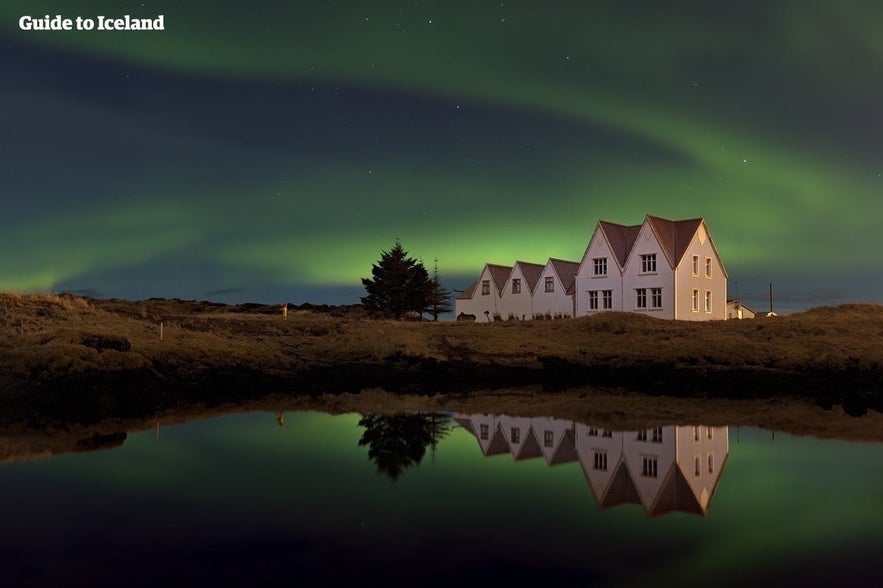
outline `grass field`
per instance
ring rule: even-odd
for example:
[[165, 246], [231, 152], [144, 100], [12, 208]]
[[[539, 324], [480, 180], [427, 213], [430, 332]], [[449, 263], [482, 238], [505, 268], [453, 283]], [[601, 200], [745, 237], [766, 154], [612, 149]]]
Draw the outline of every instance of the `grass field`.
[[751, 397], [781, 394], [816, 396], [828, 401], [858, 401], [879, 410], [883, 378], [883, 306], [867, 304], [820, 308], [779, 318], [699, 323], [661, 320], [630, 313], [606, 313], [590, 318], [550, 321], [511, 321], [486, 324], [455, 322], [385, 321], [368, 319], [356, 308], [317, 307], [291, 310], [283, 320], [278, 307], [255, 305], [229, 306], [205, 302], [154, 300], [137, 302], [86, 299], [69, 296], [0, 294], [0, 397], [18, 397], [39, 390], [64, 390], [72, 384], [95, 387], [136, 378], [164, 388], [239, 374], [265, 382], [295, 382], [306, 377], [323, 379], [331, 386], [335, 377], [357, 372], [356, 385], [365, 386], [411, 382], [455, 386], [486, 385], [498, 377], [502, 384], [548, 382], [622, 385], [660, 394], [703, 396]]

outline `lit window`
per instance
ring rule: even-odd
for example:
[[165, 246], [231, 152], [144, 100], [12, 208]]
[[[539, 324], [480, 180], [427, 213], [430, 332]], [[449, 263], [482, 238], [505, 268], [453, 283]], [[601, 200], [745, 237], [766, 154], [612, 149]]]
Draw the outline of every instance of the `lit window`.
[[653, 308], [662, 308], [662, 288], [651, 288], [651, 303]]
[[646, 289], [636, 289], [636, 308], [647, 308], [647, 293]]
[[593, 261], [594, 271], [594, 275], [598, 276], [602, 276], [607, 275], [607, 258], [605, 257], [603, 258], [594, 258]]
[[589, 291], [589, 310], [598, 310], [598, 291]]
[[520, 294], [521, 292], [521, 280], [519, 279], [513, 279], [512, 282], [512, 293], [515, 294]]
[[641, 256], [641, 273], [651, 273], [656, 272], [656, 254], [645, 254]]
[[489, 435], [489, 428], [487, 424], [481, 424], [480, 427], [480, 435], [482, 440], [487, 440]]
[[705, 260], [705, 276], [707, 277], [711, 277], [712, 275], [712, 260], [709, 256]]
[[639, 430], [637, 434], [636, 440], [639, 441], [647, 441], [648, 432], [645, 428], [644, 430]]
[[710, 291], [705, 291], [705, 312], [708, 313], [712, 312], [712, 292]]
[[607, 469], [607, 453], [603, 451], [594, 451], [593, 456], [593, 469], [597, 470], [606, 471]]
[[691, 272], [693, 276], [698, 276], [699, 274], [699, 256], [695, 255], [693, 256], [692, 257], [692, 270]]
[[642, 471], [641, 475], [646, 477], [657, 478], [658, 476], [658, 465], [656, 457], [646, 457], [646, 456], [642, 458]]
[[520, 441], [520, 429], [518, 428], [512, 428], [511, 431], [511, 442], [514, 443], [519, 443]]
[[484, 295], [489, 295], [490, 293], [490, 282], [489, 280], [485, 280], [483, 281], [482, 282], [482, 287], [481, 294]]
[[553, 431], [546, 430], [544, 433], [544, 447], [552, 447], [554, 442], [554, 436]]
[[652, 442], [661, 443], [663, 440], [663, 431], [661, 427], [657, 427], [653, 429], [652, 436]]
[[602, 290], [602, 305], [603, 309], [607, 309], [608, 310], [612, 309], [612, 290]]
[[699, 307], [700, 291], [697, 289], [692, 289], [692, 312], [699, 312]]
[[545, 288], [545, 292], [554, 292], [554, 281], [553, 277], [546, 277], [544, 281]]
[[708, 473], [713, 475], [714, 471], [714, 457], [713, 453], [709, 453], [707, 456], [707, 461]]

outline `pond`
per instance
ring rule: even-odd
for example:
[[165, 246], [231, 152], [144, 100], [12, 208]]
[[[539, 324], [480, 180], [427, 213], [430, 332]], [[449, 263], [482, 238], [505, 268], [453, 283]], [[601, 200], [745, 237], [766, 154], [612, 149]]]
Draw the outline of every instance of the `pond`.
[[254, 412], [85, 439], [46, 458], [9, 451], [0, 469], [0, 518], [4, 525], [0, 548], [3, 586], [86, 585], [175, 585], [206, 582], [216, 585], [418, 585], [674, 585], [841, 584], [845, 579], [881, 582], [880, 547], [883, 543], [883, 444], [824, 441], [753, 428], [693, 425], [620, 432], [568, 420], [457, 413], [378, 416]]

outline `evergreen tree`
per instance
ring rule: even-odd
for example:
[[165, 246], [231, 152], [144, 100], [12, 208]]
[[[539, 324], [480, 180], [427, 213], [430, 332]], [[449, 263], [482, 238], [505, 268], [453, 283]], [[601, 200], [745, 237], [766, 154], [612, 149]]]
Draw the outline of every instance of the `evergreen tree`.
[[436, 258], [434, 262], [434, 271], [432, 281], [432, 286], [429, 298], [429, 303], [426, 311], [433, 316], [433, 321], [438, 321], [438, 315], [453, 311], [450, 302], [451, 298], [451, 294], [450, 290], [443, 288], [439, 280], [438, 271], [438, 259]]
[[381, 251], [381, 260], [372, 266], [372, 278], [363, 278], [362, 282], [368, 294], [360, 299], [368, 311], [397, 319], [401, 318], [405, 313], [413, 311], [421, 314], [428, 308], [430, 295], [432, 291], [432, 283], [423, 264], [414, 258], [410, 258], [397, 237], [393, 248], [388, 251]]

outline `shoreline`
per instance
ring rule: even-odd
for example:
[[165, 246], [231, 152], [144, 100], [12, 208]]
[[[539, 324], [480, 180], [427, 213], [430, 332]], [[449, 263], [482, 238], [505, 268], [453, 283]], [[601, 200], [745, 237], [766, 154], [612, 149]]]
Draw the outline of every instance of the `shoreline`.
[[486, 324], [375, 321], [358, 314], [358, 307], [315, 307], [294, 310], [283, 320], [275, 306], [222, 304], [173, 300], [128, 301], [0, 294], [0, 363], [0, 398], [59, 402], [74, 405], [94, 398], [137, 410], [174, 400], [191, 401], [211, 398], [241, 401], [261, 396], [268, 390], [296, 390], [306, 396], [379, 388], [401, 394], [446, 394], [535, 385], [551, 393], [579, 386], [623, 388], [650, 395], [706, 399], [796, 398], [824, 407], [842, 406], [849, 415], [883, 410], [883, 305], [854, 305], [817, 309], [784, 318], [700, 323], [661, 320], [628, 313], [609, 313], [597, 317], [551, 321], [514, 321]]

